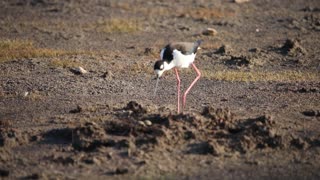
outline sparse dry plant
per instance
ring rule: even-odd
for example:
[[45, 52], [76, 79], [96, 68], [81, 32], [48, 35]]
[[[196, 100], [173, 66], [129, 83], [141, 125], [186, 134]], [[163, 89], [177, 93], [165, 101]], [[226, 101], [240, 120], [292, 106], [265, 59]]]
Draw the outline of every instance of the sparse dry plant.
[[64, 55], [69, 53], [66, 51], [60, 50], [56, 50], [44, 48], [39, 48], [35, 47], [32, 41], [22, 40], [0, 40], [0, 62], [11, 61], [9, 60], [20, 59], [32, 58], [43, 57], [56, 57], [60, 55]]
[[116, 18], [112, 19], [104, 20], [96, 22], [95, 27], [96, 25], [96, 29], [98, 32], [111, 33], [128, 33], [135, 32], [140, 30], [140, 24], [138, 20], [134, 19], [129, 19]]
[[81, 66], [80, 63], [67, 59], [61, 59], [55, 58], [57, 59], [52, 59], [54, 60], [50, 61], [49, 66], [52, 67], [56, 68], [57, 67], [68, 68], [72, 68]]
[[229, 71], [217, 71], [213, 72], [208, 70], [203, 70], [202, 73], [204, 78], [228, 81], [234, 81], [255, 82], [259, 81], [263, 82], [267, 82], [271, 81], [280, 82], [311, 81], [319, 81], [320, 74], [316, 72], [305, 72], [289, 70], [277, 72], [257, 71], [233, 71], [235, 70]]

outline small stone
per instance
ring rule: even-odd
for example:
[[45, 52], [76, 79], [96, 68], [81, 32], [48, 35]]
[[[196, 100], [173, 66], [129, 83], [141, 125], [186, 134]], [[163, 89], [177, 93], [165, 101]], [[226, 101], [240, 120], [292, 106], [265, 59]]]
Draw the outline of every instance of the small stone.
[[222, 145], [221, 147], [216, 141], [213, 141], [209, 142], [210, 146], [212, 149], [212, 150], [211, 154], [215, 156], [219, 156], [223, 154], [224, 153], [224, 149]]
[[218, 31], [213, 28], [208, 28], [202, 32], [203, 35], [212, 36], [218, 35], [216, 34], [219, 32], [216, 32]]
[[145, 122], [141, 121], [138, 121], [138, 125], [139, 124], [143, 126], [146, 126]]
[[129, 172], [130, 171], [126, 168], [116, 168], [115, 173], [116, 174], [125, 174]]
[[83, 68], [79, 66], [80, 67], [74, 68], [72, 68], [71, 71], [76, 74], [85, 74], [89, 72]]
[[147, 126], [151, 126], [152, 124], [153, 123], [149, 120], [145, 120], [144, 122]]
[[311, 116], [318, 117], [320, 116], [320, 110], [306, 110], [308, 111], [303, 111], [302, 114], [306, 116], [310, 116], [313, 117]]
[[107, 71], [102, 75], [102, 79], [103, 78], [107, 80], [111, 80], [114, 76], [112, 72], [111, 71]]
[[259, 53], [263, 52], [263, 50], [259, 48], [253, 48], [249, 50], [250, 52]]
[[29, 92], [27, 91], [23, 93], [23, 96], [26, 97], [29, 95]]
[[269, 137], [273, 138], [276, 137], [276, 131], [273, 129], [269, 129], [268, 131]]
[[299, 149], [305, 150], [306, 148], [307, 150], [308, 145], [306, 141], [299, 137], [295, 138], [291, 140], [291, 145]]
[[76, 114], [74, 113], [79, 113], [83, 110], [81, 106], [78, 105], [75, 109], [70, 110], [69, 113]]
[[251, 0], [234, 0], [234, 2], [239, 4], [249, 2]]
[[230, 54], [232, 50], [232, 49], [229, 45], [223, 45], [214, 53], [223, 55]]
[[87, 164], [91, 164], [100, 165], [101, 163], [101, 161], [95, 157], [87, 159], [86, 159], [83, 161]]
[[295, 39], [287, 39], [283, 46], [281, 48], [284, 54], [292, 56], [306, 55], [307, 53], [306, 49], [303, 48], [300, 44], [299, 40]]

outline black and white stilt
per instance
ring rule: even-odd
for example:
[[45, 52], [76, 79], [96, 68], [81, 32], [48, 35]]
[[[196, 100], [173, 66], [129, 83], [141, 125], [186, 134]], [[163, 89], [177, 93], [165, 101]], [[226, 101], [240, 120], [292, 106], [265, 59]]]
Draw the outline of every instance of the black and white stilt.
[[169, 70], [173, 68], [175, 72], [177, 81], [177, 110], [179, 114], [180, 112], [180, 79], [179, 75], [178, 68], [187, 68], [191, 65], [197, 74], [197, 76], [191, 84], [184, 93], [183, 95], [182, 104], [183, 109], [185, 108], [186, 102], [186, 97], [190, 90], [199, 79], [201, 75], [200, 71], [198, 69], [195, 65], [194, 62], [196, 55], [198, 49], [200, 49], [200, 44], [203, 42], [199, 40], [193, 43], [191, 42], [179, 42], [171, 43], [167, 45], [162, 49], [160, 54], [161, 60], [156, 61], [154, 66], [154, 70], [156, 74], [157, 78], [156, 86], [154, 94], [156, 94], [159, 78], [162, 76], [163, 72]]

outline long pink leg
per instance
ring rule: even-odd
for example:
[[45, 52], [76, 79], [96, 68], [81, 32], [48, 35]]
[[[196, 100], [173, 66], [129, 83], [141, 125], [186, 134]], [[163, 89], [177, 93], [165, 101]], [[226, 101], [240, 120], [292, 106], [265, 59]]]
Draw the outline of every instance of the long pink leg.
[[177, 81], [177, 110], [179, 114], [180, 112], [180, 78], [178, 73], [178, 69], [176, 68], [174, 68], [175, 70]]
[[183, 109], [185, 108], [186, 102], [186, 97], [190, 90], [199, 79], [201, 75], [201, 73], [195, 65], [196, 64], [192, 63], [192, 67], [193, 67], [197, 74], [197, 76], [185, 92], [183, 96]]

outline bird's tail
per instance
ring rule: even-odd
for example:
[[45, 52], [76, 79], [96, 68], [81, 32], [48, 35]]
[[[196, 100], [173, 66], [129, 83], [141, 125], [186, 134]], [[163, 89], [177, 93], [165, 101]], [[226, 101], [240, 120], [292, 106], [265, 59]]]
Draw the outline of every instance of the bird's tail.
[[199, 47], [203, 41], [204, 40], [197, 40], [194, 44], [193, 48], [193, 52], [195, 52], [196, 53]]

